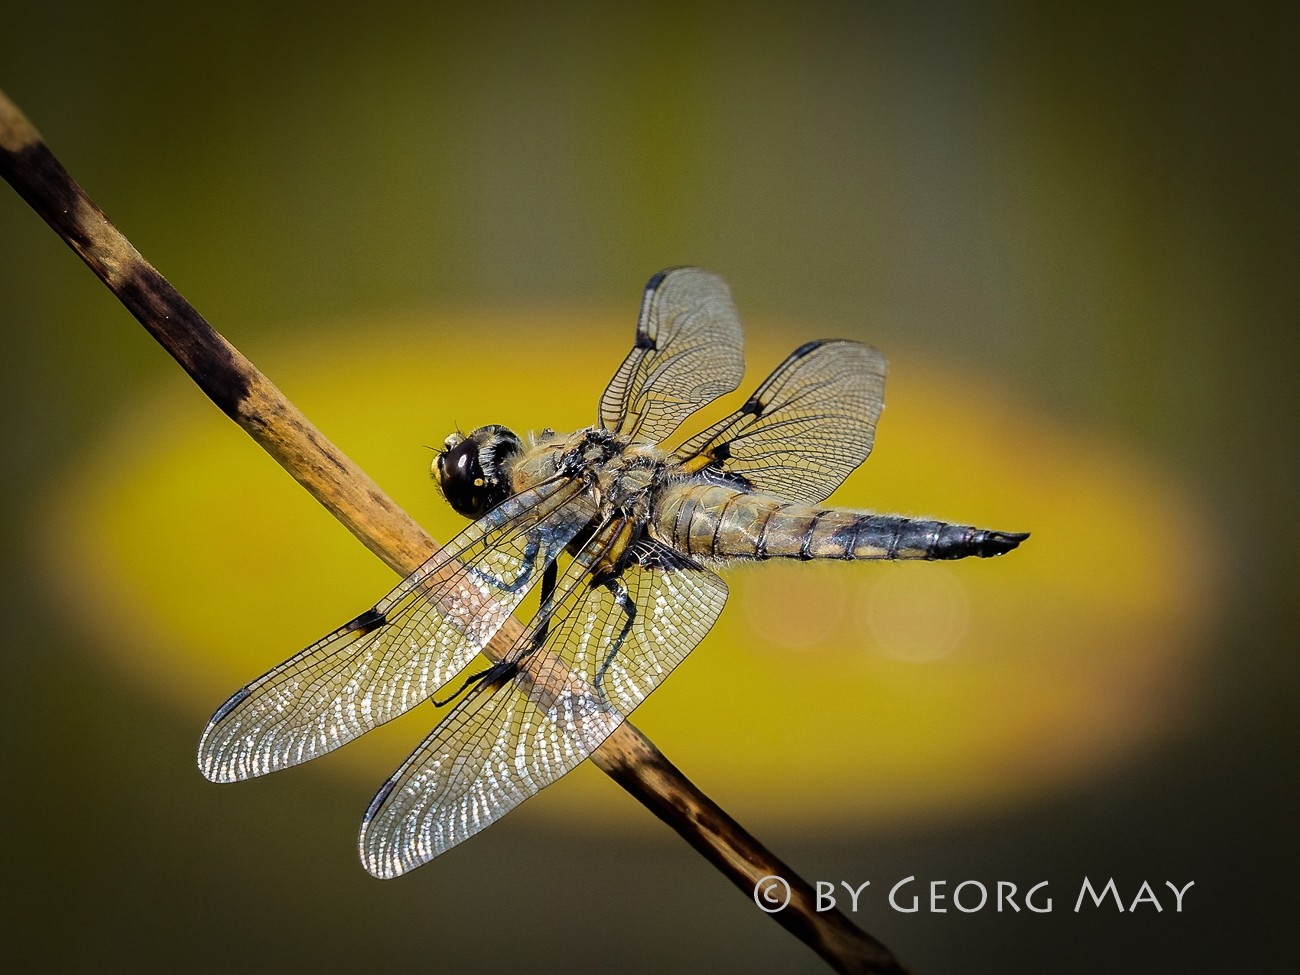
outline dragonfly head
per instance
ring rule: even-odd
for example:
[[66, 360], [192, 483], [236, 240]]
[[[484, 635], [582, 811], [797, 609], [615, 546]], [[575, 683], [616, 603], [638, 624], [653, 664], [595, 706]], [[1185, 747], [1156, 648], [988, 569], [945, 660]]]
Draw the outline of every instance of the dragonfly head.
[[431, 471], [448, 503], [460, 514], [471, 519], [480, 517], [511, 494], [510, 470], [524, 449], [518, 436], [504, 426], [490, 425], [475, 430], [467, 437], [457, 433], [449, 435], [433, 463]]

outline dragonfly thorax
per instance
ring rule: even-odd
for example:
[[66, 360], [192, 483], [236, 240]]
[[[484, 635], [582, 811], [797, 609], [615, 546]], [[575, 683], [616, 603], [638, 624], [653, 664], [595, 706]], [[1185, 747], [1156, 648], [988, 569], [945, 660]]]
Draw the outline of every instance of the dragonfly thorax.
[[634, 442], [626, 436], [597, 426], [559, 435], [549, 430], [535, 439], [533, 445], [512, 461], [511, 476], [514, 492], [520, 493], [557, 477], [583, 481], [588, 501], [599, 508], [621, 508], [648, 492], [662, 477], [667, 455], [656, 447]]

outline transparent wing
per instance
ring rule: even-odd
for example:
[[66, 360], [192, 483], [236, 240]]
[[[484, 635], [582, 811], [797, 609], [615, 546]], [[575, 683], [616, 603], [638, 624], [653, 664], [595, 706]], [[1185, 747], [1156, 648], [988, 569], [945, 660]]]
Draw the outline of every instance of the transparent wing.
[[214, 714], [201, 739], [198, 758], [201, 771], [212, 781], [233, 782], [305, 762], [358, 737], [425, 700], [462, 669], [483, 648], [553, 560], [589, 520], [593, 511], [579, 498], [581, 483], [556, 480], [508, 499], [468, 527], [374, 607], [238, 691]]
[[666, 438], [695, 410], [737, 387], [744, 373], [742, 329], [727, 285], [720, 277], [697, 268], [683, 267], [660, 272], [650, 279], [642, 301], [635, 343], [604, 392], [599, 406], [602, 427], [654, 444]]
[[876, 349], [848, 340], [822, 340], [805, 344], [786, 358], [737, 411], [682, 445], [675, 454], [689, 470], [713, 471], [747, 483], [753, 490], [805, 503], [818, 503], [826, 499], [870, 453], [883, 403], [886, 362]]
[[[589, 570], [599, 558], [604, 541], [598, 541], [570, 563], [557, 588], [554, 615], [536, 617], [514, 652], [460, 703], [379, 791], [364, 817], [359, 842], [361, 858], [369, 873], [389, 879], [423, 864], [481, 830], [583, 762], [702, 639], [719, 616], [728, 593], [725, 584], [715, 574], [652, 542], [619, 576], [593, 582]], [[606, 540], [617, 532], [616, 524], [600, 536]], [[542, 650], [530, 652], [540, 637]]]

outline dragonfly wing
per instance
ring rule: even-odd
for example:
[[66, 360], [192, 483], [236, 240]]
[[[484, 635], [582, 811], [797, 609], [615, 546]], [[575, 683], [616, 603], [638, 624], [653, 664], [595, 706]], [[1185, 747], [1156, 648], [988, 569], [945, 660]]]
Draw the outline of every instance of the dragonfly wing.
[[619, 527], [616, 522], [572, 561], [558, 583], [552, 613], [539, 612], [512, 653], [458, 705], [380, 790], [364, 817], [358, 846], [366, 869], [379, 878], [391, 878], [419, 866], [480, 831], [581, 763], [614, 732], [627, 716], [701, 640], [719, 616], [728, 591], [717, 575], [654, 543], [642, 544], [635, 561], [617, 575], [590, 573]]
[[882, 355], [870, 346], [846, 340], [823, 340], [805, 344], [794, 352], [761, 384], [739, 410], [683, 444], [675, 454], [688, 469], [714, 472], [737, 480], [756, 491], [810, 504], [824, 501], [870, 453], [883, 403], [886, 363]]
[[603, 427], [645, 442], [656, 443], [667, 437], [695, 410], [737, 387], [744, 373], [742, 328], [727, 285], [720, 277], [697, 268], [683, 267], [660, 272], [648, 281], [641, 307], [635, 343], [604, 392], [600, 402], [600, 419]]
[[553, 481], [510, 498], [472, 524], [371, 609], [238, 691], [214, 714], [201, 739], [198, 758], [202, 773], [216, 782], [242, 780], [308, 761], [349, 741], [419, 704], [464, 668], [491, 639], [541, 574], [593, 515], [576, 481]]

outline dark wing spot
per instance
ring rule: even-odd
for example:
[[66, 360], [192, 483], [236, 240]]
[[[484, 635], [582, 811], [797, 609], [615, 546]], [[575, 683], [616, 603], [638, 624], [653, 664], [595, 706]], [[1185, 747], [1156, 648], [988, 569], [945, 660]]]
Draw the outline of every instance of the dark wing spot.
[[387, 780], [372, 800], [363, 817], [363, 825], [368, 824], [380, 810], [396, 784], [397, 776], [395, 775]]
[[361, 614], [344, 627], [343, 632], [364, 635], [379, 629], [387, 623], [387, 616], [373, 608]]
[[657, 343], [650, 335], [645, 326], [648, 322], [649, 309], [655, 293], [673, 268], [656, 273], [650, 278], [644, 291], [640, 313], [641, 326], [638, 330], [633, 348], [648, 351], [658, 349]]
[[209, 723], [210, 727], [215, 726], [221, 722], [224, 718], [228, 714], [248, 697], [250, 693], [249, 687], [245, 686], [230, 697], [217, 711], [213, 716]]
[[753, 492], [753, 483], [743, 475], [737, 472], [728, 470], [716, 464], [710, 464], [699, 471], [697, 476], [710, 483], [741, 490], [749, 492]]
[[826, 340], [813, 340], [805, 343], [792, 352], [789, 357], [789, 361], [793, 362], [805, 356], [826, 343]]
[[640, 567], [650, 569], [669, 570], [702, 569], [702, 565], [684, 554], [651, 538], [643, 537], [629, 548], [629, 561]]

